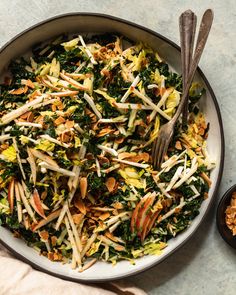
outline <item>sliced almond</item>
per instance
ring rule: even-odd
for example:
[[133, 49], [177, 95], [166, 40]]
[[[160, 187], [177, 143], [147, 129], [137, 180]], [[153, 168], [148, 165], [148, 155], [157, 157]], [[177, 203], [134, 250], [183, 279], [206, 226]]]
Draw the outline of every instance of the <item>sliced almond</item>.
[[28, 91], [28, 87], [26, 86], [24, 87], [23, 87], [13, 90], [9, 91], [10, 94], [19, 95], [27, 92]]
[[51, 239], [51, 243], [53, 247], [56, 245], [57, 241], [57, 237], [56, 236], [52, 236]]
[[97, 137], [102, 137], [113, 132], [114, 132], [114, 130], [109, 128], [105, 128], [101, 130], [97, 135]]
[[61, 117], [59, 117], [54, 121], [54, 125], [58, 126], [59, 125], [64, 123], [65, 121], [65, 119], [64, 118], [60, 116]]
[[22, 85], [25, 85], [33, 89], [35, 88], [35, 86], [33, 82], [29, 79], [28, 80], [22, 79], [21, 82]]
[[115, 139], [115, 143], [119, 144], [123, 143], [123, 142], [125, 139], [125, 137], [122, 137]]
[[123, 205], [121, 202], [115, 202], [112, 206], [116, 209], [121, 210], [119, 209], [123, 209], [124, 206]]
[[107, 157], [99, 156], [98, 155], [99, 163], [102, 164], [109, 164], [110, 162], [110, 161]]
[[29, 112], [26, 112], [19, 117], [20, 118], [24, 120], [27, 120], [27, 118], [29, 114], [30, 112], [31, 114], [31, 111], [27, 111]]
[[76, 225], [80, 224], [84, 217], [84, 214], [80, 213], [78, 214], [76, 214], [72, 215], [73, 220]]
[[65, 125], [67, 129], [73, 128], [74, 126], [74, 121], [68, 121], [70, 120], [66, 121]]
[[116, 183], [116, 181], [114, 177], [110, 177], [107, 179], [105, 184], [109, 192], [112, 192], [114, 190]]
[[126, 159], [132, 157], [136, 155], [135, 153], [123, 152], [124, 153], [120, 153], [118, 156], [118, 158], [122, 160], [122, 159]]
[[85, 215], [87, 211], [86, 208], [86, 207], [83, 201], [77, 197], [76, 196], [74, 203], [75, 207], [83, 214]]
[[150, 157], [148, 153], [141, 153], [137, 155], [129, 158], [129, 161], [136, 162], [145, 161], [143, 162], [148, 162]]
[[80, 190], [82, 199], [84, 199], [86, 197], [87, 191], [87, 177], [81, 177], [80, 180]]
[[39, 231], [39, 235], [44, 241], [48, 241], [49, 237], [49, 235], [48, 231], [44, 230], [43, 231]]
[[110, 214], [111, 213], [107, 212], [102, 214], [99, 216], [99, 219], [103, 221], [110, 217]]
[[182, 146], [180, 141], [176, 141], [175, 146], [176, 149], [181, 150], [182, 150]]

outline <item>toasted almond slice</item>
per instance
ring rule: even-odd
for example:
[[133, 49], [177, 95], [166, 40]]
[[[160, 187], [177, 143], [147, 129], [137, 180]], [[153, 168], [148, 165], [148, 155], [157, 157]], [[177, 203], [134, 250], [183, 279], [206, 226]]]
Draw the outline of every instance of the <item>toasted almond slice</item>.
[[40, 231], [39, 232], [39, 236], [43, 239], [41, 240], [48, 241], [49, 237], [49, 235], [48, 231], [44, 230]]
[[87, 210], [86, 211], [86, 207], [83, 201], [77, 197], [78, 198], [75, 198], [74, 204], [77, 209], [83, 214], [85, 215]]
[[87, 185], [88, 185], [87, 181], [87, 177], [81, 177], [80, 180], [80, 190], [82, 199], [84, 199], [86, 197], [87, 191]]
[[33, 89], [35, 88], [35, 86], [33, 82], [29, 79], [28, 80], [22, 79], [21, 82], [22, 85], [25, 85]]
[[60, 116], [61, 117], [59, 117], [55, 120], [54, 121], [54, 125], [58, 126], [59, 125], [64, 123], [65, 121], [65, 119], [64, 118]]
[[56, 246], [58, 238], [56, 236], [52, 236], [51, 239], [51, 243], [53, 247]]
[[27, 112], [26, 112], [19, 117], [20, 118], [24, 120], [28, 120], [27, 119], [29, 115], [29, 113], [32, 113], [29, 111]]
[[115, 129], [105, 128], [101, 130], [97, 135], [97, 137], [102, 137], [115, 131], [113, 130]]
[[66, 121], [65, 125], [67, 129], [73, 128], [74, 126], [74, 121], [68, 121], [70, 120]]
[[118, 209], [119, 210], [124, 208], [123, 204], [120, 202], [115, 202], [112, 206], [116, 209]]
[[110, 160], [106, 157], [98, 155], [99, 162], [101, 165], [104, 164], [109, 164], [110, 162]]
[[176, 141], [175, 146], [176, 149], [181, 150], [182, 150], [182, 146], [180, 141]]
[[125, 159], [132, 157], [136, 155], [136, 153], [122, 152], [123, 153], [119, 153], [118, 158], [122, 160]]
[[137, 155], [129, 158], [129, 161], [136, 162], [138, 162], [143, 161], [148, 162], [150, 157], [148, 153], [141, 153]]
[[116, 181], [114, 177], [110, 177], [107, 179], [105, 184], [109, 192], [112, 192], [114, 190], [116, 183]]
[[111, 213], [107, 212], [102, 214], [99, 216], [99, 219], [103, 221], [110, 217], [110, 214]]
[[234, 237], [236, 234], [236, 227], [234, 227], [232, 231]]
[[85, 216], [81, 213], [77, 214], [73, 214], [72, 217], [75, 224], [78, 225], [81, 223], [84, 217]]
[[23, 87], [13, 90], [9, 91], [10, 94], [19, 95], [27, 92], [28, 91], [28, 87], [26, 86], [24, 87]]
[[123, 143], [123, 142], [125, 139], [125, 137], [122, 137], [115, 139], [115, 143], [119, 144]]

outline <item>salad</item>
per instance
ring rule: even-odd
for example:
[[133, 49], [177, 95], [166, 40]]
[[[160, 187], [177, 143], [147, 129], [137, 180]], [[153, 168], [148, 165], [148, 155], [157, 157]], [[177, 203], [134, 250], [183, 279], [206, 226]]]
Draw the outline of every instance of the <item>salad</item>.
[[197, 83], [192, 84], [189, 94], [189, 117], [187, 126], [181, 126], [181, 118], [175, 129], [175, 133], [160, 171], [155, 171], [152, 166], [151, 157], [151, 149], [161, 125], [171, 119], [181, 99], [182, 79], [178, 74], [171, 72], [167, 63], [153, 49], [142, 43], [134, 44], [124, 37], [107, 34], [88, 37], [79, 35], [73, 38], [62, 36], [57, 39], [33, 48], [31, 56], [12, 61], [9, 67], [9, 72], [1, 86], [0, 115], [0, 224], [12, 231], [15, 236], [24, 239], [27, 244], [52, 261], [70, 263], [72, 268], [84, 271], [100, 260], [115, 264], [120, 260], [128, 260], [134, 263], [134, 259], [146, 255], [161, 254], [162, 249], [168, 246], [168, 241], [187, 228], [198, 214], [202, 202], [207, 197], [211, 182], [209, 174], [214, 165], [208, 155], [206, 144], [209, 128], [203, 113], [199, 111], [198, 102], [205, 90]]

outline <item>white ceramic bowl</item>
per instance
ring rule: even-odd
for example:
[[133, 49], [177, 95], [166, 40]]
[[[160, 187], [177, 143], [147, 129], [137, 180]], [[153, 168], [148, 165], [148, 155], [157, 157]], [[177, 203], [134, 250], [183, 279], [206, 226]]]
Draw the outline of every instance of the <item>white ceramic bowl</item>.
[[[26, 245], [24, 241], [14, 238], [11, 232], [0, 226], [0, 242], [15, 254], [18, 258], [27, 262], [37, 269], [68, 280], [77, 281], [96, 282], [116, 279], [129, 276], [150, 268], [164, 259], [172, 253], [184, 243], [195, 231], [202, 221], [208, 210], [215, 195], [220, 182], [223, 168], [224, 152], [224, 141], [223, 130], [220, 112], [215, 96], [207, 80], [202, 72], [198, 69], [195, 79], [201, 82], [206, 89], [206, 94], [201, 100], [201, 107], [210, 123], [210, 129], [208, 141], [208, 149], [210, 154], [216, 161], [216, 168], [211, 172], [212, 185], [209, 192], [209, 198], [202, 203], [200, 213], [194, 220], [189, 228], [168, 242], [168, 246], [160, 256], [146, 256], [136, 260], [136, 264], [132, 265], [126, 261], [119, 262], [116, 266], [103, 262], [99, 262], [83, 273], [70, 269], [70, 265], [63, 265], [60, 263], [50, 261], [46, 258], [38, 255], [36, 251]], [[175, 71], [180, 72], [180, 51], [178, 46], [164, 37], [150, 30], [130, 22], [109, 16], [105, 15], [88, 13], [73, 13], [55, 17], [40, 23], [32, 27], [18, 35], [5, 45], [0, 52], [0, 74], [6, 70], [10, 60], [15, 58], [27, 52], [35, 44], [65, 33], [92, 33], [117, 32], [133, 40], [145, 42], [158, 51], [159, 53]]]

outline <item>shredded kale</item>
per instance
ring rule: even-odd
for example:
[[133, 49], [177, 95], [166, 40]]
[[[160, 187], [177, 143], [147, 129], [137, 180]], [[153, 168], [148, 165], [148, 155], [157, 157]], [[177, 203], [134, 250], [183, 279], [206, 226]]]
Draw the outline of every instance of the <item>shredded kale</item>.
[[175, 165], [175, 166], [168, 171], [169, 172], [164, 172], [159, 175], [159, 177], [162, 183], [163, 182], [170, 182], [170, 181], [174, 175], [178, 167], [178, 165]]
[[29, 64], [27, 62], [23, 57], [18, 61], [11, 61], [9, 68], [12, 74], [13, 82], [14, 83], [20, 83], [20, 80], [23, 79], [35, 79], [35, 74], [32, 72], [27, 71], [25, 67]]
[[86, 37], [85, 40], [87, 42], [99, 43], [100, 45], [105, 46], [110, 43], [112, 43], [116, 41], [116, 36], [109, 33], [104, 33], [106, 34], [95, 35], [91, 37]]
[[95, 172], [91, 172], [88, 176], [88, 184], [91, 190], [92, 191], [99, 192], [97, 191], [102, 191], [104, 189], [105, 183], [105, 179], [102, 177], [98, 177], [96, 173]]
[[134, 236], [131, 231], [130, 226], [130, 221], [125, 221], [121, 223], [114, 232], [114, 235], [120, 237], [122, 237], [120, 238], [127, 242], [132, 242], [133, 244], [134, 240], [134, 237], [136, 242], [137, 239]]

